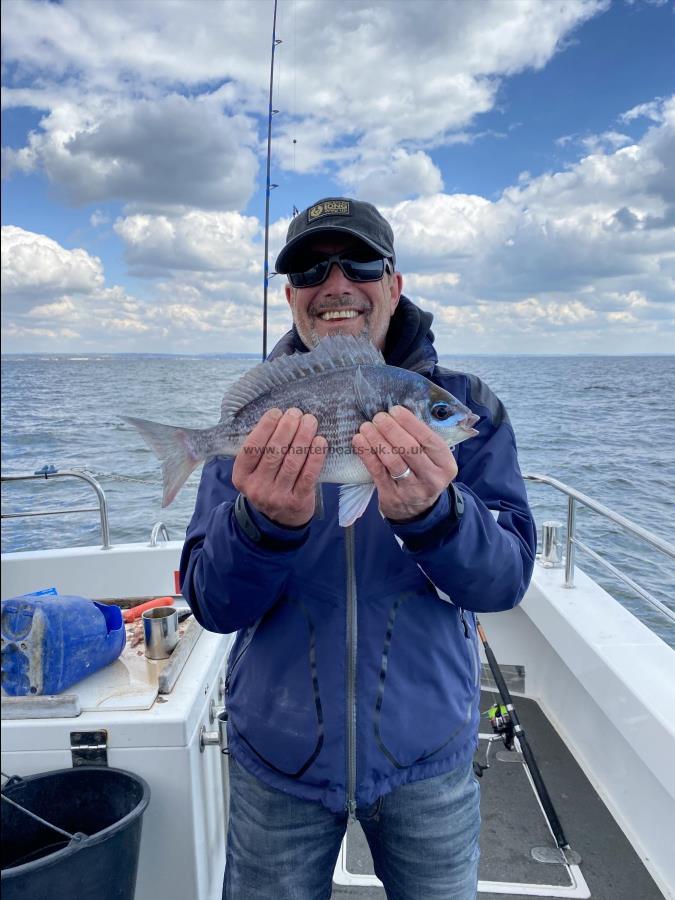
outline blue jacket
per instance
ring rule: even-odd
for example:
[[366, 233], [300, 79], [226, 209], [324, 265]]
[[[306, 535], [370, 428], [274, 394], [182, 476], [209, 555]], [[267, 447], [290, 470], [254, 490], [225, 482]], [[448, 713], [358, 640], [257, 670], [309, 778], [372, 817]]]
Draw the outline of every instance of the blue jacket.
[[[231, 481], [232, 461], [217, 457], [205, 465], [181, 561], [182, 590], [199, 622], [211, 632], [238, 632], [229, 660], [226, 682], [229, 748], [237, 761], [266, 784], [299, 797], [319, 801], [337, 813], [368, 805], [398, 785], [444, 773], [469, 760], [477, 744], [480, 665], [474, 614], [510, 609], [522, 599], [531, 576], [535, 551], [535, 530], [517, 460], [514, 435], [503, 405], [477, 377], [440, 369], [431, 341], [430, 316], [402, 298], [391, 333], [397, 339], [384, 358], [401, 366], [401, 347], [407, 360], [479, 414], [478, 435], [455, 448], [459, 471], [457, 480], [426, 515], [408, 523], [392, 523], [380, 516], [375, 496], [365, 514], [349, 529], [340, 528], [337, 521], [337, 485], [323, 485], [324, 510], [302, 529], [281, 528], [239, 499]], [[292, 331], [273, 354], [302, 349]]]

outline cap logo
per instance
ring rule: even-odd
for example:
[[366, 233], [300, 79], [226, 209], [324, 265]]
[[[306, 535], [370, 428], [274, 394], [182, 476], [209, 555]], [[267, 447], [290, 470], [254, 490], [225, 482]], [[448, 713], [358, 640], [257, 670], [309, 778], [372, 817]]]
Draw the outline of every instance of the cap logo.
[[341, 200], [328, 200], [314, 205], [308, 211], [308, 221], [311, 222], [327, 215], [333, 216], [340, 215], [350, 216], [350, 205], [349, 201]]

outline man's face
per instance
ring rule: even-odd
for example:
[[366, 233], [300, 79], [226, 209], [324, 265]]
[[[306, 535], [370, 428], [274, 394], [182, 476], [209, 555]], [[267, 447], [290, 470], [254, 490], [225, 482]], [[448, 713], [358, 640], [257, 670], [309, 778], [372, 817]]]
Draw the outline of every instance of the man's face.
[[[314, 347], [323, 336], [339, 334], [366, 335], [382, 351], [389, 324], [401, 294], [403, 277], [398, 272], [390, 276], [386, 271], [381, 281], [357, 283], [348, 279], [337, 264], [333, 264], [325, 281], [318, 285], [304, 288], [295, 288], [286, 282], [285, 291], [297, 330], [304, 344], [309, 348]], [[317, 253], [329, 255], [347, 252], [351, 249], [362, 249], [364, 245], [354, 238], [328, 235], [318, 235], [303, 247], [303, 252]]]

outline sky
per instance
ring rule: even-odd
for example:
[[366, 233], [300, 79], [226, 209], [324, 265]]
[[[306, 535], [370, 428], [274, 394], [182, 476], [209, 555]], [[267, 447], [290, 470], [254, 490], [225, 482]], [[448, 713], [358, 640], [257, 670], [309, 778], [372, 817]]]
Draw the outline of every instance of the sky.
[[[329, 196], [373, 201], [392, 224], [405, 295], [432, 313], [439, 353], [671, 353], [675, 351], [675, 5], [669, 0], [278, 0], [271, 180], [269, 265], [271, 272], [294, 211]], [[261, 352], [268, 98], [274, 0], [2, 0], [2, 352], [7, 353], [224, 353]], [[291, 326], [281, 275], [269, 281], [269, 347]]]

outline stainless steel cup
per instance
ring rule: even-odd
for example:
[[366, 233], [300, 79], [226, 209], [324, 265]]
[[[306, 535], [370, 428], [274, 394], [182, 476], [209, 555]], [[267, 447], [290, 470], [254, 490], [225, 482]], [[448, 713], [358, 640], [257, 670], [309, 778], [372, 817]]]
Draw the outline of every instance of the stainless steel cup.
[[562, 523], [553, 521], [547, 521], [542, 524], [542, 548], [540, 560], [543, 566], [553, 568], [562, 566], [562, 558], [563, 538], [562, 533], [563, 527]]
[[167, 607], [159, 607], [146, 610], [142, 614], [145, 642], [145, 655], [150, 659], [156, 660], [168, 658], [179, 640], [178, 625], [178, 615], [176, 609]]

